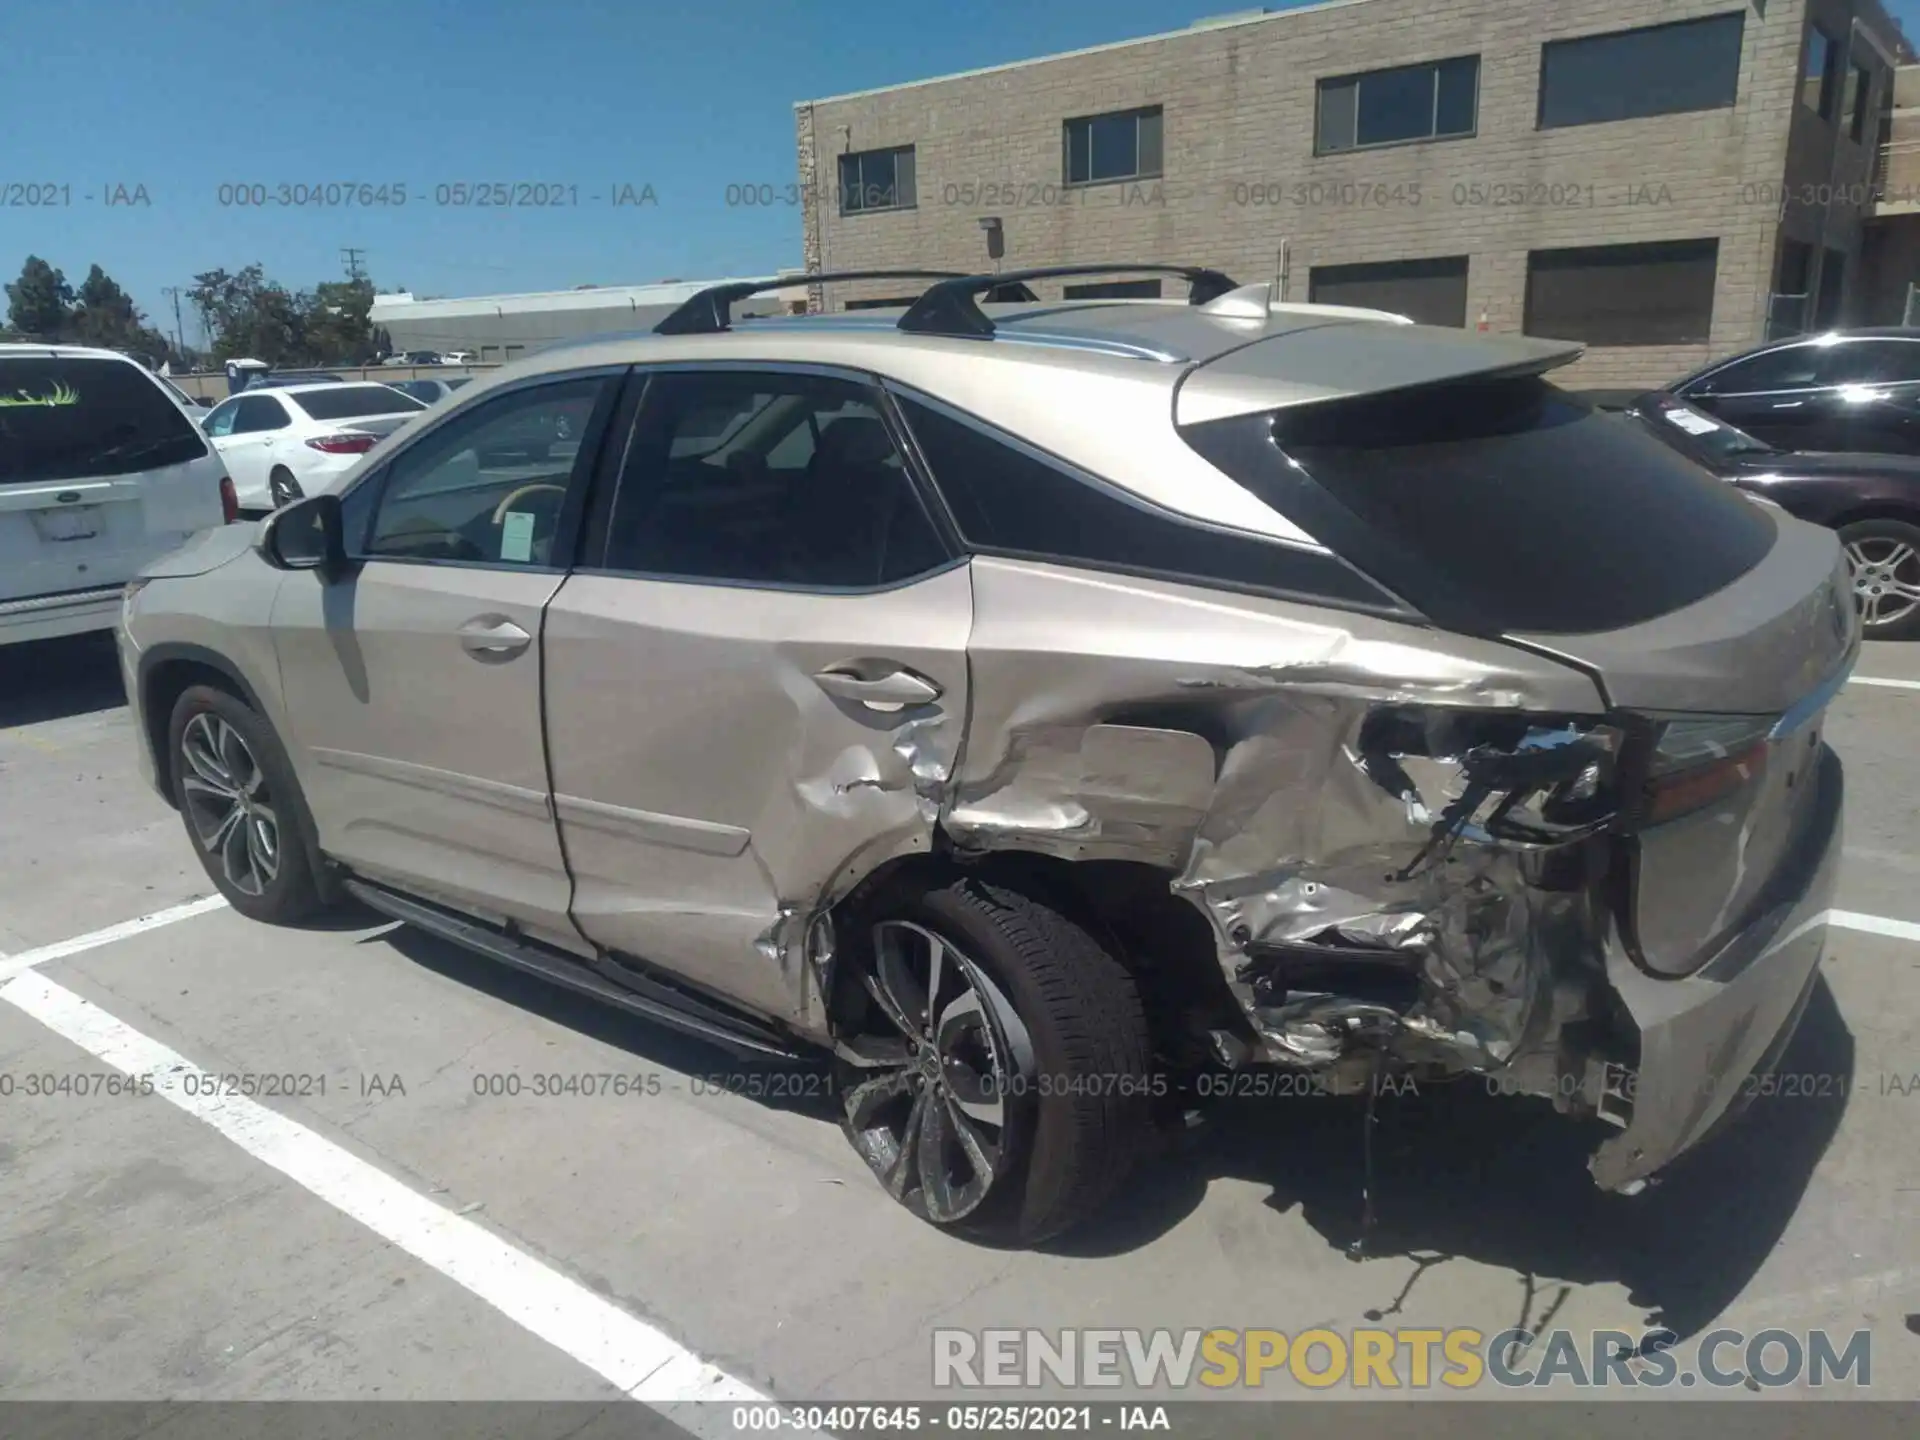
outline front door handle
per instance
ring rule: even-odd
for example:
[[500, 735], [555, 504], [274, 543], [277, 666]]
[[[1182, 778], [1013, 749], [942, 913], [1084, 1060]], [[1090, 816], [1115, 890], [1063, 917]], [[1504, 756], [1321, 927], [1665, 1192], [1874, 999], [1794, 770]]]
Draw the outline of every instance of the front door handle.
[[892, 707], [926, 703], [938, 698], [942, 692], [938, 685], [905, 669], [895, 669], [874, 679], [865, 679], [852, 671], [831, 668], [815, 673], [815, 681], [827, 694], [865, 704]]
[[485, 616], [469, 622], [460, 630], [461, 644], [467, 652], [478, 657], [507, 657], [518, 654], [528, 646], [532, 637], [527, 631], [503, 617]]

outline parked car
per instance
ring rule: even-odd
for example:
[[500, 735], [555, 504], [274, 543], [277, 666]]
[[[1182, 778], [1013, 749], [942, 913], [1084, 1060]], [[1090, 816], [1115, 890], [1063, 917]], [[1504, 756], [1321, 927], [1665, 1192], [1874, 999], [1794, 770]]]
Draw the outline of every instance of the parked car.
[[1624, 413], [1634, 423], [1731, 483], [1779, 506], [1799, 518], [1837, 530], [1852, 568], [1853, 587], [1867, 639], [1920, 639], [1920, 457], [1867, 453], [1791, 452], [1774, 447], [1666, 392], [1654, 391], [1639, 396]]
[[421, 350], [405, 353], [403, 363], [416, 366], [435, 365], [443, 363], [443, 357], [437, 352], [429, 350]]
[[117, 618], [123, 585], [144, 565], [202, 531], [235, 518], [235, 496], [219, 460], [169, 386], [138, 363], [107, 350], [0, 343], [0, 644], [112, 629]]
[[455, 350], [441, 353], [439, 363], [450, 365], [467, 365], [473, 363], [475, 356], [474, 352], [467, 350]]
[[423, 402], [383, 384], [339, 382], [252, 389], [220, 403], [201, 421], [232, 478], [242, 514], [260, 514], [296, 499], [352, 465], [378, 442], [426, 408]]
[[393, 388], [431, 405], [451, 394], [462, 386], [470, 383], [469, 377], [457, 377], [449, 380], [433, 379], [416, 379], [387, 382]]
[[[310, 499], [150, 567], [127, 606], [121, 649], [145, 766], [222, 894], [246, 917], [288, 923], [343, 893], [507, 964], [751, 1056], [823, 1057], [849, 1139], [888, 1192], [934, 1224], [1030, 1243], [1093, 1213], [1192, 1102], [1268, 1072], [1274, 1093], [1378, 1093], [1384, 1079], [1474, 1076], [1611, 1127], [1590, 1163], [1599, 1186], [1629, 1193], [1729, 1121], [1777, 1061], [1815, 984], [1840, 846], [1842, 777], [1822, 724], [1861, 644], [1845, 559], [1833, 533], [1749, 500], [1635, 427], [1568, 401], [1544, 376], [1580, 347], [1287, 306], [1205, 268], [1112, 266], [1185, 278], [1189, 302], [979, 305], [993, 285], [1086, 273], [1089, 267], [941, 280], [899, 316], [727, 320], [738, 286], [707, 290], [644, 335], [554, 347], [455, 397]], [[563, 421], [576, 442], [528, 453]]]
[[1888, 327], [1833, 332], [1778, 341], [1717, 362], [1666, 388], [1691, 404], [1782, 450], [1920, 454], [1920, 329]]

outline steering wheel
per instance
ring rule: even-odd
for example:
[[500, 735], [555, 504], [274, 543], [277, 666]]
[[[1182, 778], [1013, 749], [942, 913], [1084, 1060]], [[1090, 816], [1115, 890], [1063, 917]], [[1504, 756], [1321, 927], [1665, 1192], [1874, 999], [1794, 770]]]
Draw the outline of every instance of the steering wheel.
[[550, 492], [564, 499], [566, 492], [565, 486], [548, 482], [535, 482], [516, 488], [501, 500], [492, 515], [491, 522], [494, 527], [502, 526], [508, 513], [520, 499], [538, 492]]

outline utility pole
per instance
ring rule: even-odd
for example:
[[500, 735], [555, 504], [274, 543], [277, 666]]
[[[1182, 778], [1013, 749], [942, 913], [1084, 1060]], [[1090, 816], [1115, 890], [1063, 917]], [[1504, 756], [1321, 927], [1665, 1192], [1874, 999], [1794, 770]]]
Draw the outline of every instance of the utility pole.
[[180, 307], [180, 291], [178, 286], [163, 287], [162, 293], [171, 299], [175, 321], [174, 341], [176, 350], [184, 356], [185, 349]]
[[365, 253], [364, 249], [343, 247], [340, 252], [345, 262], [349, 279], [356, 281], [366, 278], [361, 262], [361, 258]]

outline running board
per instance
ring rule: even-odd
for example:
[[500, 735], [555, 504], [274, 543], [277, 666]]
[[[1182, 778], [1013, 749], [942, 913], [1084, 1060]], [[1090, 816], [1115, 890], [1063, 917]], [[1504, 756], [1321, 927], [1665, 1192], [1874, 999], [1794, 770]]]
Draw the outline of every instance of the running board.
[[374, 910], [522, 972], [704, 1040], [747, 1058], [803, 1060], [800, 1051], [772, 1034], [727, 1023], [713, 1008], [701, 1004], [698, 1014], [676, 1003], [679, 998], [664, 984], [651, 984], [645, 996], [603, 976], [583, 963], [525, 939], [509, 936], [439, 907], [354, 877], [342, 881], [346, 891]]

